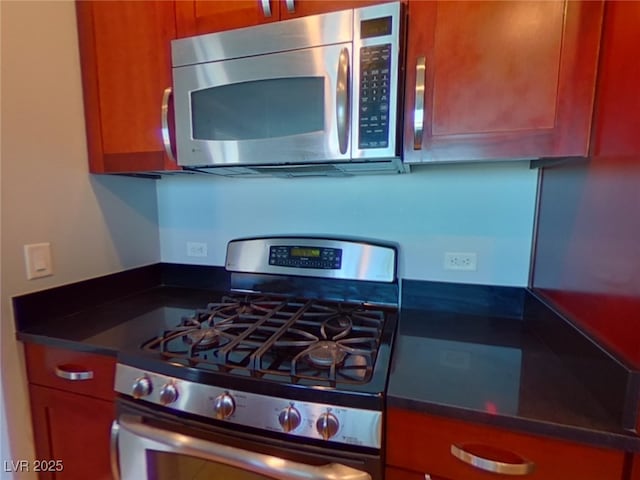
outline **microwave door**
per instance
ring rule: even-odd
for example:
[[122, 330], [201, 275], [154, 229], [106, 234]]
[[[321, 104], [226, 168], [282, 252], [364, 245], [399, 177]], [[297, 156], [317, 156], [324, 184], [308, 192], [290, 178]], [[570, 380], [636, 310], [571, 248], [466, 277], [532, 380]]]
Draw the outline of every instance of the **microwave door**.
[[175, 102], [179, 164], [186, 166], [202, 166], [269, 165], [287, 163], [306, 163], [349, 160], [351, 156], [351, 94], [352, 48], [350, 43], [346, 43], [174, 68]]

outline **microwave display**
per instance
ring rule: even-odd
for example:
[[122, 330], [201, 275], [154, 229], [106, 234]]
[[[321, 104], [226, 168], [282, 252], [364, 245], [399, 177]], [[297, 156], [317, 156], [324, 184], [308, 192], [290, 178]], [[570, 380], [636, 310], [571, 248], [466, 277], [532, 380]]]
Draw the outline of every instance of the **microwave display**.
[[369, 20], [361, 21], [360, 38], [363, 39], [381, 36], [390, 35], [392, 32], [392, 17], [388, 16], [389, 17], [378, 18]]

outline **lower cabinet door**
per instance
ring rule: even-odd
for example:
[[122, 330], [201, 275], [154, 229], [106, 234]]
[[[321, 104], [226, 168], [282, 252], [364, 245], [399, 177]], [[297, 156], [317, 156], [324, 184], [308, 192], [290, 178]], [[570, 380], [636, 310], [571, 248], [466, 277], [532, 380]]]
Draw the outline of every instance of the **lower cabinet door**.
[[635, 454], [633, 457], [633, 463], [632, 470], [630, 478], [632, 480], [640, 480], [640, 454]]
[[[530, 480], [619, 480], [627, 478], [626, 455], [624, 451], [585, 445], [572, 442], [511, 431], [500, 428], [393, 408], [387, 410], [386, 463], [390, 466], [430, 474], [434, 479], [438, 476], [453, 480], [484, 480], [504, 478], [519, 478]], [[397, 477], [401, 480], [413, 477]]]
[[31, 408], [37, 460], [32, 466], [31, 470], [39, 470], [39, 478], [49, 480], [111, 480], [110, 453], [110, 429], [114, 414], [114, 403], [107, 401], [36, 385], [30, 385]]
[[385, 480], [447, 480], [446, 478], [433, 476], [425, 473], [419, 473], [393, 467], [386, 467], [385, 472]]

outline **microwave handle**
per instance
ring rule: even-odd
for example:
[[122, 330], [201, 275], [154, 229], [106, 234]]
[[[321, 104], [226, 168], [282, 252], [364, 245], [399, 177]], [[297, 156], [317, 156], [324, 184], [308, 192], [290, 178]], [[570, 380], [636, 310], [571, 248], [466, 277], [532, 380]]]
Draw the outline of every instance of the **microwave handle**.
[[332, 463], [319, 466], [300, 463], [260, 453], [250, 451], [165, 430], [143, 423], [139, 417], [128, 415], [121, 415], [118, 419], [120, 436], [126, 431], [139, 439], [156, 445], [152, 448], [166, 448], [169, 452], [193, 457], [223, 464], [250, 471], [271, 478], [276, 478], [280, 480], [371, 480], [371, 476], [367, 473], [341, 464]]
[[425, 95], [426, 58], [424, 55], [417, 58], [416, 71], [415, 102], [413, 119], [414, 123], [414, 150], [420, 150], [422, 147], [422, 141], [424, 125]]
[[169, 130], [168, 116], [169, 106], [169, 102], [172, 96], [172, 89], [173, 88], [169, 87], [164, 90], [162, 102], [161, 107], [161, 126], [162, 138], [165, 151], [168, 157], [172, 162], [177, 162], [172, 152], [172, 148]]
[[338, 63], [336, 90], [336, 117], [339, 148], [341, 154], [346, 154], [348, 145], [350, 120], [350, 78], [349, 51], [345, 46], [340, 52]]

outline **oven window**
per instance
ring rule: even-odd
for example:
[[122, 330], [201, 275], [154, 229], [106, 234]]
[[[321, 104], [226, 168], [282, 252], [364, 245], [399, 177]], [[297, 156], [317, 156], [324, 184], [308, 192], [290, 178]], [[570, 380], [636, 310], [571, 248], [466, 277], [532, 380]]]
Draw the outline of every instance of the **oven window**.
[[273, 479], [237, 468], [193, 457], [172, 453], [147, 450], [147, 457], [149, 478], [155, 480], [268, 480], [273, 480]]
[[191, 92], [192, 134], [194, 139], [214, 141], [234, 141], [275, 138], [320, 131], [324, 130], [324, 77], [286, 77], [281, 78], [235, 83]]

